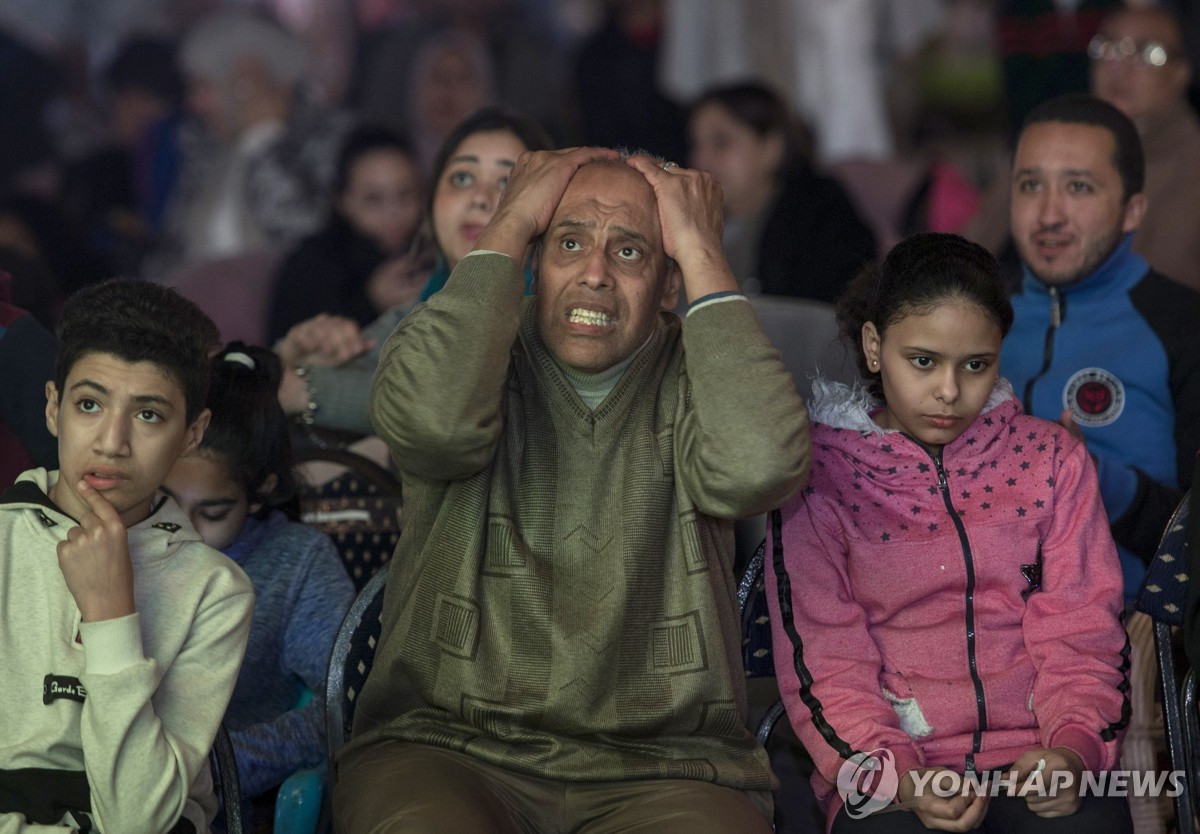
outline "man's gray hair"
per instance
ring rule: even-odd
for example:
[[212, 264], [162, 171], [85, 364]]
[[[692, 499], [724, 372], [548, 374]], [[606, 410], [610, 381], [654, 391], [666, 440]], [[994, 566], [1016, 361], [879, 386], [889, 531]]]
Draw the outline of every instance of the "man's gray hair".
[[271, 78], [280, 83], [293, 84], [309, 79], [310, 61], [306, 46], [299, 38], [269, 18], [247, 9], [227, 8], [210, 14], [189, 30], [180, 48], [180, 64], [185, 73], [220, 83], [229, 82], [241, 58], [248, 56], [257, 58]]

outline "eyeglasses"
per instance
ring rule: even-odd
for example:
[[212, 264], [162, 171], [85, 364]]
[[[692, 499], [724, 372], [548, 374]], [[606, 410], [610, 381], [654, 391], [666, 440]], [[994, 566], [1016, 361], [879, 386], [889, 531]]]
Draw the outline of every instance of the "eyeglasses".
[[1148, 41], [1138, 45], [1132, 37], [1124, 37], [1116, 40], [1097, 33], [1088, 44], [1087, 53], [1092, 60], [1124, 61], [1135, 61], [1147, 67], [1163, 67], [1171, 58], [1171, 54], [1162, 43], [1155, 41]]

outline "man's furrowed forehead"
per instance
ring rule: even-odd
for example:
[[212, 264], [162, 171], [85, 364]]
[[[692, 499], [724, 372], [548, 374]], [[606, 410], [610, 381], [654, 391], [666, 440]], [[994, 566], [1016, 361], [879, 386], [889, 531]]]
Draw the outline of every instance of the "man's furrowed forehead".
[[[593, 233], [601, 229], [602, 223], [594, 218], [578, 218], [565, 216], [553, 221], [549, 229], [550, 233]], [[608, 231], [616, 237], [648, 247], [656, 244], [645, 232], [632, 226], [627, 226], [619, 222], [603, 223]]]
[[652, 187], [638, 171], [622, 163], [593, 163], [580, 168], [570, 182], [551, 221], [549, 229], [551, 233], [562, 228], [575, 228], [581, 230], [595, 230], [602, 226], [610, 230], [618, 230], [624, 235], [656, 245], [662, 240], [656, 199]]

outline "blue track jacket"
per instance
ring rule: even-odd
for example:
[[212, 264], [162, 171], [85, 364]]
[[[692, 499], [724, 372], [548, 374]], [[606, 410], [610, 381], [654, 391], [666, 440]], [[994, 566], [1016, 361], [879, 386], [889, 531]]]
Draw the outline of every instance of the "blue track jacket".
[[1144, 574], [1144, 563], [1150, 559], [1174, 507], [1191, 481], [1193, 462], [1200, 444], [1200, 295], [1150, 269], [1145, 260], [1131, 251], [1130, 233], [1092, 274], [1069, 286], [1047, 287], [1025, 267], [1021, 290], [1012, 298], [1016, 321], [1001, 350], [1000, 372], [1011, 382], [1027, 413], [1057, 422], [1064, 409], [1069, 409], [1080, 426], [1098, 468], [1102, 496], [1122, 558], [1127, 598], [1135, 596]]

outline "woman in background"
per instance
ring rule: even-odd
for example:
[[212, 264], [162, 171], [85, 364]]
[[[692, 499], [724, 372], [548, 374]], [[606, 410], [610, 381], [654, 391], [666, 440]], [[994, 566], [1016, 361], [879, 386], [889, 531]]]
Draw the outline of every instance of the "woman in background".
[[361, 126], [350, 134], [341, 148], [335, 173], [333, 202], [326, 226], [304, 240], [286, 256], [276, 275], [270, 314], [269, 338], [273, 341], [283, 337], [292, 326], [322, 313], [346, 317], [365, 327], [393, 305], [396, 284], [403, 285], [410, 271], [405, 260], [423, 216], [420, 180], [414, 156], [405, 139], [385, 127]]
[[[475, 242], [493, 215], [518, 156], [525, 151], [552, 148], [552, 141], [540, 126], [528, 118], [495, 108], [485, 108], [462, 121], [446, 140], [436, 160], [428, 213], [429, 221], [421, 233], [428, 245], [417, 245], [416, 251], [433, 250], [433, 268], [422, 290], [413, 289], [406, 299], [397, 294], [394, 306], [363, 330], [350, 318], [322, 315], [295, 326], [274, 347], [286, 366], [278, 396], [286, 413], [297, 416], [304, 426], [332, 429], [360, 436], [372, 434], [368, 405], [371, 383], [383, 342], [414, 304], [440, 289], [459, 260], [473, 249]], [[420, 270], [421, 254], [413, 254], [413, 270]], [[407, 285], [419, 289], [420, 282]]]
[[751, 82], [713, 88], [702, 94], [691, 109], [688, 126], [691, 166], [711, 173], [723, 187], [725, 215], [724, 248], [740, 286], [748, 294], [785, 295], [834, 302], [854, 274], [877, 254], [874, 234], [858, 214], [838, 182], [818, 174], [804, 157], [793, 119], [784, 100], [763, 84]]

